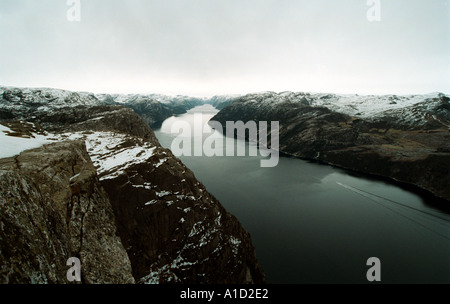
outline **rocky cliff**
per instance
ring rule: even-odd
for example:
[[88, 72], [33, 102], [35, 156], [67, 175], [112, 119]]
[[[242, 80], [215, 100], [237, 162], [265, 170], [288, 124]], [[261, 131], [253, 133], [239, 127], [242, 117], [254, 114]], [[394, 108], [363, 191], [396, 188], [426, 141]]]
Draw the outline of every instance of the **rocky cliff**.
[[[149, 126], [132, 110], [123, 106], [99, 104], [87, 94], [80, 97], [82, 103], [68, 97], [65, 105], [49, 91], [44, 94], [45, 103], [30, 105], [19, 98], [4, 98], [0, 101], [4, 128], [9, 128], [8, 134], [22, 139], [43, 136], [50, 144], [1, 161], [0, 257], [2, 265], [0, 281], [14, 283], [47, 282], [66, 283], [66, 259], [72, 256], [81, 257], [84, 283], [249, 283], [265, 283], [264, 274], [257, 261], [250, 236], [235, 217], [228, 213], [183, 164], [168, 150], [161, 147]], [[18, 239], [20, 246], [15, 246]], [[14, 97], [21, 93], [16, 91]]]
[[440, 197], [450, 201], [450, 171], [448, 170], [450, 162], [450, 108], [448, 96], [439, 93], [426, 95], [408, 96], [369, 96], [297, 93], [285, 92], [280, 94], [268, 92], [259, 94], [252, 94], [238, 98], [231, 104], [219, 112], [213, 119], [225, 125], [225, 121], [280, 121], [280, 151], [286, 154], [329, 164], [365, 173], [386, 177], [417, 186], [427, 190]]
[[78, 257], [83, 265], [82, 278], [83, 283], [134, 283], [130, 261], [120, 239], [117, 235], [113, 211], [107, 195], [100, 184], [94, 167], [82, 141], [73, 141], [50, 144], [33, 150], [29, 150], [15, 157], [0, 160], [0, 283], [66, 283], [67, 261], [70, 257]]

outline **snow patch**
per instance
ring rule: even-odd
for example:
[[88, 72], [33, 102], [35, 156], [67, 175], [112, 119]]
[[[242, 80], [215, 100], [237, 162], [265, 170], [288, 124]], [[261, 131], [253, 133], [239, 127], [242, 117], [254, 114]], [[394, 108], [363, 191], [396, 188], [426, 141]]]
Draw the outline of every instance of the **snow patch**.
[[231, 245], [232, 245], [232, 250], [233, 254], [237, 255], [238, 254], [238, 250], [241, 243], [241, 241], [235, 237], [234, 236], [230, 236], [229, 240]]
[[153, 165], [157, 168], [159, 167], [163, 164], [169, 159], [165, 158], [164, 159], [160, 159], [160, 160], [157, 164]]
[[169, 191], [163, 191], [159, 192], [156, 192], [156, 195], [161, 198], [162, 197], [163, 197], [173, 194]]
[[96, 167], [101, 180], [111, 179], [121, 175], [130, 166], [144, 162], [153, 156], [156, 147], [152, 147], [149, 143], [128, 147], [120, 147], [127, 141], [127, 135], [110, 132], [95, 132], [91, 134], [84, 134], [81, 132], [58, 136], [62, 139], [67, 139], [71, 140], [80, 139], [85, 139], [87, 151]]
[[70, 183], [71, 182], [75, 179], [80, 176], [80, 173], [77, 174], [69, 179]]
[[1, 142], [0, 158], [5, 158], [12, 157], [18, 155], [23, 151], [41, 147], [46, 144], [55, 143], [52, 141], [53, 135], [43, 135], [33, 134], [34, 138], [25, 138], [21, 137], [9, 136], [8, 133], [14, 133], [11, 129], [5, 126], [0, 125], [0, 144]]
[[153, 200], [151, 201], [150, 201], [146, 203], [145, 202], [145, 206], [147, 206], [155, 204], [159, 201], [157, 200]]

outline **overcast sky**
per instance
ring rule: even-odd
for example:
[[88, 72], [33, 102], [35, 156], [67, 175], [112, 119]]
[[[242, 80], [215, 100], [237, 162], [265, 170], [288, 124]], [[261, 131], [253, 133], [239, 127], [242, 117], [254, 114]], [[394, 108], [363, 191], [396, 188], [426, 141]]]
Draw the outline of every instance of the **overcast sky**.
[[70, 7], [65, 0], [0, 0], [0, 85], [28, 87], [50, 87], [99, 93], [155, 93], [206, 96], [218, 94], [237, 94], [261, 91], [300, 91], [367, 94], [399, 94], [439, 92], [450, 93], [450, 0], [381, 0], [381, 21], [369, 22], [367, 18], [367, 0], [81, 0], [81, 18], [79, 22], [69, 22], [66, 16]]

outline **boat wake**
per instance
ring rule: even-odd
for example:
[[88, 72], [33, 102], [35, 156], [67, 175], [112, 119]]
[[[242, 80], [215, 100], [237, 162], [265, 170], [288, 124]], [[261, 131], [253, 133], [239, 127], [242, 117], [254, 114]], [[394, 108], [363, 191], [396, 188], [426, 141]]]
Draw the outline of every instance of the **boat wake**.
[[[449, 238], [450, 230], [450, 219], [436, 213], [419, 209], [393, 200], [364, 190], [360, 189], [354, 187], [340, 182], [335, 182], [340, 186], [359, 195], [364, 197], [373, 202], [410, 221], [435, 234], [449, 241], [450, 241], [450, 236]], [[429, 221], [445, 230], [449, 232], [447, 235], [441, 233], [429, 227], [423, 223], [423, 220]], [[418, 220], [413, 217], [422, 217]], [[409, 216], [407, 212], [413, 212]], [[393, 207], [399, 207], [396, 209]]]

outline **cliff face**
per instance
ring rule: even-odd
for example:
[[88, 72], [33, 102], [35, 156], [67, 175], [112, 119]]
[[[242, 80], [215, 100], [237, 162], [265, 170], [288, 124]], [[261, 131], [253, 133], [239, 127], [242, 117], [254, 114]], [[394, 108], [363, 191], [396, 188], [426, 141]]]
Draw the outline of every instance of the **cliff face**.
[[172, 97], [163, 95], [153, 94], [144, 95], [136, 94], [121, 95], [99, 94], [95, 96], [104, 104], [119, 104], [132, 109], [149, 125], [152, 127], [157, 127], [161, 125], [164, 120], [174, 115], [186, 113], [187, 110], [204, 103], [204, 99], [185, 96], [176, 96]]
[[[57, 142], [31, 151], [25, 151], [20, 156], [1, 160], [1, 183], [2, 207], [0, 211], [2, 220], [0, 246], [3, 277], [3, 281], [27, 283], [35, 281], [65, 283], [67, 257], [81, 257], [83, 281], [87, 283], [107, 282], [120, 283], [132, 282], [147, 283], [265, 283], [264, 274], [257, 261], [250, 236], [235, 217], [229, 214], [184, 165], [167, 150], [160, 146], [151, 129], [133, 110], [120, 106], [74, 104], [66, 107], [53, 107], [50, 101], [44, 108], [22, 108], [15, 112], [23, 121], [10, 120], [2, 122], [16, 135], [29, 137], [35, 134], [46, 134], [48, 140]], [[20, 249], [12, 241], [21, 234]], [[13, 208], [25, 210], [18, 216]], [[27, 265], [22, 271], [18, 265]]]
[[57, 143], [24, 152], [19, 156], [0, 160], [0, 265], [0, 283], [66, 283], [67, 261], [70, 257], [78, 257], [82, 264], [82, 282], [87, 283], [134, 283], [130, 261], [120, 239], [116, 234], [116, 227], [114, 223], [114, 215], [107, 195], [99, 183], [96, 172], [82, 141]]
[[427, 190], [440, 197], [450, 201], [450, 174], [447, 168], [450, 161], [449, 98], [443, 95], [399, 97], [395, 96], [341, 96], [321, 94], [312, 95], [307, 93], [267, 93], [248, 95], [240, 98], [218, 113], [212, 120], [217, 120], [223, 124], [227, 121], [280, 121], [280, 151], [289, 155], [318, 161], [357, 171], [386, 177], [414, 185]]
[[235, 217], [229, 214], [206, 190], [196, 179], [193, 173], [188, 169], [167, 150], [157, 147], [147, 162], [131, 165], [124, 169], [124, 173], [116, 178], [110, 178], [107, 174], [102, 180], [102, 184], [108, 193], [113, 207], [116, 212], [117, 224], [122, 239], [132, 262], [134, 275], [140, 282], [155, 283], [177, 282], [182, 283], [241, 283], [264, 282], [264, 275], [256, 260], [249, 235], [241, 226]]

